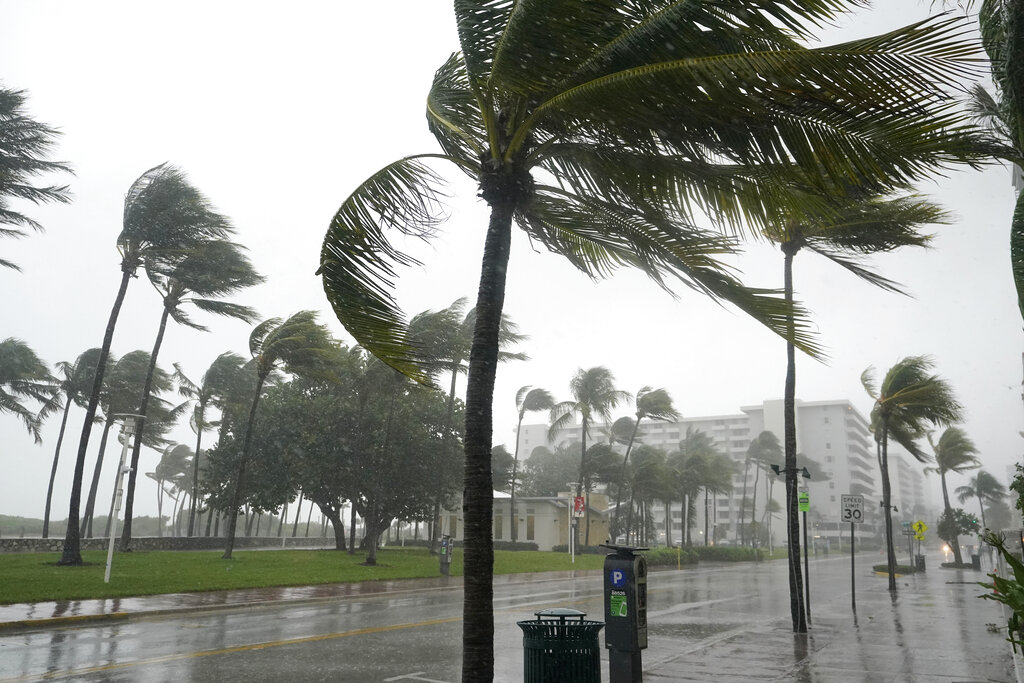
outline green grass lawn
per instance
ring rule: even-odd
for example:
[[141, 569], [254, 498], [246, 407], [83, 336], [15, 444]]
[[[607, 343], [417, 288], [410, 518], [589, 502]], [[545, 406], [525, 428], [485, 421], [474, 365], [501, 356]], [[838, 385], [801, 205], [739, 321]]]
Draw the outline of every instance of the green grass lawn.
[[[234, 560], [222, 560], [220, 551], [200, 552], [137, 552], [115, 553], [110, 584], [104, 584], [106, 553], [102, 551], [82, 552], [86, 565], [79, 567], [58, 567], [59, 553], [0, 554], [0, 604], [61, 600], [117, 597], [244, 588], [291, 586], [439, 576], [439, 561], [423, 548], [389, 548], [378, 551], [378, 567], [362, 566], [366, 553], [352, 554], [327, 550], [234, 551]], [[579, 555], [574, 565], [565, 553], [495, 551], [494, 574], [506, 574], [577, 569], [601, 569], [604, 555]], [[457, 549], [451, 570], [452, 575], [462, 575], [462, 549]]]

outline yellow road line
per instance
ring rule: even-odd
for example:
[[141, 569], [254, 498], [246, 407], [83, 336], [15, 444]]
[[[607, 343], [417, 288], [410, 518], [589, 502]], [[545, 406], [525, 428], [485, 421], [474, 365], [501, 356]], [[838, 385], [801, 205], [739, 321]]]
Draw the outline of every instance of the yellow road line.
[[39, 680], [51, 680], [146, 665], [158, 664], [187, 659], [265, 649], [279, 646], [300, 644], [363, 635], [456, 622], [463, 619], [459, 616], [418, 622], [360, 629], [328, 634], [237, 646], [235, 647], [186, 653], [179, 653], [144, 659], [92, 667], [50, 672], [0, 680], [0, 683], [16, 683]]

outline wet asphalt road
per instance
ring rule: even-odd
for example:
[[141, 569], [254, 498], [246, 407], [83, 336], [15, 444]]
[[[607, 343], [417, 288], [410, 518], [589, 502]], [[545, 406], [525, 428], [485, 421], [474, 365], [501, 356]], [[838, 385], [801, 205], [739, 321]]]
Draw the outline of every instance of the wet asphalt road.
[[[925, 574], [901, 579], [897, 600], [891, 601], [884, 578], [872, 576], [868, 566], [876, 557], [858, 556], [856, 616], [852, 613], [849, 558], [811, 560], [811, 634], [796, 637], [789, 628], [786, 562], [724, 565], [652, 573], [649, 580], [650, 647], [643, 653], [645, 681], [951, 682], [1015, 681], [1014, 664], [1003, 634], [989, 631], [987, 624], [1005, 625], [999, 604], [976, 598], [983, 590], [972, 582], [985, 578], [977, 572], [933, 569]], [[462, 590], [456, 581], [445, 587], [440, 580], [414, 590], [349, 596], [311, 604], [280, 603], [229, 610], [142, 617], [101, 624], [50, 625], [18, 631], [0, 630], [0, 682], [46, 680], [105, 681], [428, 681], [454, 683], [459, 680]], [[522, 681], [522, 634], [515, 621], [533, 618], [534, 611], [555, 606], [573, 607], [603, 621], [601, 576], [593, 573], [570, 578], [541, 576], [495, 585], [496, 681]]]

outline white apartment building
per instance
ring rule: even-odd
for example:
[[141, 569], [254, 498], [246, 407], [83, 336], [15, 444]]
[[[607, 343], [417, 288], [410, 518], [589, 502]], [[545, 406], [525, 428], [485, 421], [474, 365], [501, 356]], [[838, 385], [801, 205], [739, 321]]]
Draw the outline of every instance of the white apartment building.
[[[808, 516], [817, 536], [834, 538], [848, 531], [838, 524], [842, 493], [864, 494], [867, 522], [858, 533], [873, 535], [880, 516], [881, 483], [874, 442], [866, 418], [847, 400], [805, 402], [796, 400], [797, 452], [816, 462], [828, 478], [800, 481], [809, 490], [811, 510]], [[743, 495], [744, 466], [750, 441], [765, 429], [774, 433], [783, 442], [783, 400], [766, 400], [760, 404], [741, 407], [739, 414], [687, 418], [671, 423], [643, 421], [639, 430], [644, 443], [671, 452], [677, 450], [688, 429], [699, 430], [711, 436], [719, 450], [733, 461], [736, 469], [731, 494], [716, 497], [708, 512], [714, 540], [732, 542], [739, 538], [740, 506]], [[932, 519], [931, 488], [925, 484], [922, 465], [891, 442], [889, 452], [893, 502], [900, 511], [893, 516], [897, 519]], [[578, 423], [558, 432], [553, 443], [547, 439], [548, 424], [522, 425], [520, 451], [526, 457], [538, 446], [552, 447], [580, 441], [581, 427]], [[703, 544], [704, 504], [699, 500], [692, 542]], [[677, 503], [672, 510], [671, 538], [678, 541], [682, 533], [682, 509]], [[775, 541], [780, 544], [785, 537], [784, 517], [781, 513], [771, 523]], [[783, 482], [779, 478], [771, 488], [773, 498], [783, 507], [785, 492]], [[588, 444], [605, 441], [600, 432], [609, 425], [600, 424], [592, 427]], [[759, 517], [765, 500], [766, 478], [762, 472], [758, 493]], [[654, 510], [659, 531], [665, 532], [664, 512], [663, 508]], [[755, 473], [751, 470], [747, 478], [747, 498], [751, 498]]]

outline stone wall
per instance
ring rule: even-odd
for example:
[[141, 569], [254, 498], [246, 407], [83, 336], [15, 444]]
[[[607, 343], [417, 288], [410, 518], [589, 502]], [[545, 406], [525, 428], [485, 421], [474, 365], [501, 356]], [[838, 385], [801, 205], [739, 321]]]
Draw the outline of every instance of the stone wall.
[[[140, 537], [132, 539], [132, 549], [141, 551], [164, 550], [224, 550], [225, 539], [220, 537]], [[327, 537], [307, 538], [235, 537], [234, 549], [261, 548], [334, 548], [335, 542], [333, 535]], [[11, 552], [62, 552], [64, 537], [46, 539], [38, 538], [0, 538], [0, 553]], [[109, 539], [103, 538], [81, 539], [81, 550], [105, 550], [108, 546]], [[115, 547], [119, 548], [119, 540]]]

